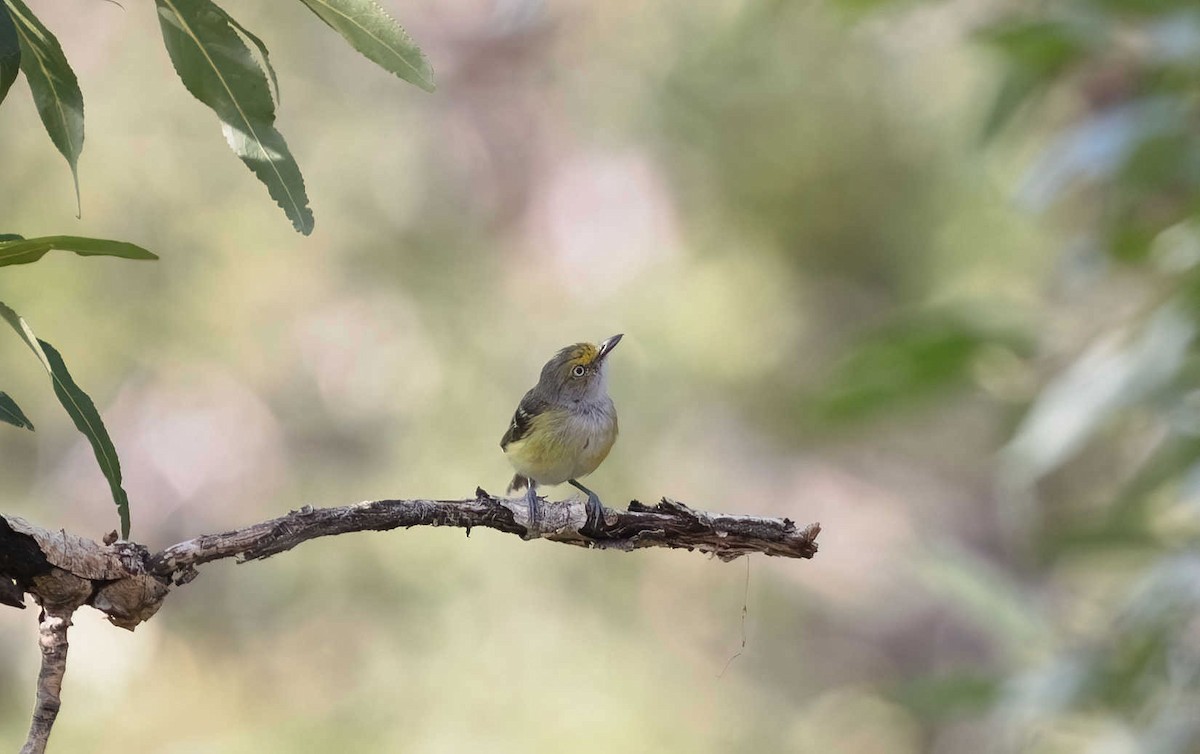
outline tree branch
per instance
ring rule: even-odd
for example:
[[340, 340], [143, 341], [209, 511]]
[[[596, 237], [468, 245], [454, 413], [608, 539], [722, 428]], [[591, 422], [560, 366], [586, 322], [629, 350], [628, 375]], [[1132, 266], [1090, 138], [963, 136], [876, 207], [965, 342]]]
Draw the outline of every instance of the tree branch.
[[199, 564], [234, 557], [243, 562], [265, 558], [291, 549], [308, 540], [359, 531], [380, 531], [417, 526], [452, 526], [466, 529], [488, 528], [530, 539], [538, 538], [589, 548], [629, 551], [650, 546], [698, 550], [727, 561], [752, 553], [795, 558], [812, 558], [817, 551], [818, 523], [799, 530], [789, 519], [712, 513], [696, 510], [666, 498], [652, 508], [633, 500], [626, 511], [606, 509], [600, 527], [588, 529], [586, 505], [579, 499], [540, 503], [539, 532], [531, 532], [526, 500], [495, 497], [478, 488], [474, 499], [453, 501], [415, 500], [383, 500], [319, 509], [306, 506], [283, 516], [228, 532], [199, 536], [154, 553], [134, 542], [116, 541], [115, 532], [102, 543], [62, 531], [49, 532], [18, 517], [0, 514], [0, 603], [23, 608], [23, 593], [30, 593], [42, 607], [40, 622], [41, 669], [30, 735], [20, 754], [42, 753], [59, 708], [67, 648], [67, 633], [73, 611], [85, 603], [105, 613], [112, 624], [129, 629], [155, 615], [171, 588], [194, 580]]
[[794, 558], [812, 558], [817, 550], [818, 523], [799, 530], [790, 519], [708, 513], [665, 498], [653, 508], [633, 500], [626, 511], [605, 509], [605, 522], [594, 531], [586, 529], [586, 506], [580, 499], [540, 503], [540, 532], [531, 534], [525, 498], [499, 498], [478, 488], [475, 499], [451, 501], [415, 500], [381, 500], [330, 508], [305, 507], [281, 517], [223, 533], [204, 535], [174, 545], [156, 554], [134, 542], [100, 543], [62, 531], [50, 532], [20, 518], [0, 514], [0, 580], [8, 580], [43, 604], [72, 609], [86, 603], [105, 613], [113, 624], [130, 629], [155, 614], [171, 587], [187, 583], [197, 576], [196, 566], [216, 560], [235, 557], [243, 562], [265, 558], [291, 549], [310, 539], [359, 531], [380, 531], [417, 526], [454, 526], [470, 530], [481, 526], [530, 539], [537, 538], [594, 549], [630, 550], [653, 547], [699, 550], [727, 561], [751, 553]]
[[35, 704], [29, 734], [19, 754], [44, 754], [51, 731], [61, 705], [60, 697], [63, 677], [65, 673], [68, 646], [67, 630], [71, 623], [71, 611], [62, 614], [43, 609], [39, 626], [39, 642], [42, 658], [38, 678]]
[[382, 500], [324, 509], [306, 507], [285, 516], [226, 533], [202, 536], [172, 546], [151, 558], [147, 570], [159, 576], [181, 575], [186, 581], [196, 565], [223, 558], [238, 557], [244, 561], [262, 559], [290, 549], [310, 539], [359, 531], [379, 531], [416, 526], [453, 526], [467, 529], [482, 527], [522, 536], [593, 548], [628, 550], [650, 547], [680, 548], [712, 553], [727, 561], [748, 553], [810, 559], [815, 553], [819, 524], [798, 531], [791, 520], [706, 513], [666, 499], [651, 509], [634, 500], [627, 511], [605, 510], [605, 525], [597, 532], [583, 533], [587, 509], [582, 501], [542, 502], [539, 537], [531, 537], [528, 527], [528, 511], [523, 499], [496, 498], [479, 488], [475, 500], [451, 501], [415, 500]]

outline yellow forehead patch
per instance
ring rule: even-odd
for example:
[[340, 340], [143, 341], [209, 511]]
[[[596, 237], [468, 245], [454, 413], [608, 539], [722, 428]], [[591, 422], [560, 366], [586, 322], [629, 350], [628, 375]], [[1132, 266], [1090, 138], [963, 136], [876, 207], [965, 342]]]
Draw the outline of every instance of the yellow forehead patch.
[[599, 350], [596, 345], [589, 343], [579, 343], [569, 347], [569, 352], [568, 363], [573, 364], [590, 365], [597, 357]]

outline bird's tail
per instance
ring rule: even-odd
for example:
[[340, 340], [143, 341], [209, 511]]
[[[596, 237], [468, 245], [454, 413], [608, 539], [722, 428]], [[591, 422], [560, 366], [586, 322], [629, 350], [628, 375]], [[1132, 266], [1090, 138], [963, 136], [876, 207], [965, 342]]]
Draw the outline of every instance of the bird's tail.
[[507, 491], [508, 495], [521, 490], [529, 486], [530, 481], [527, 477], [517, 474], [513, 478], [508, 487]]

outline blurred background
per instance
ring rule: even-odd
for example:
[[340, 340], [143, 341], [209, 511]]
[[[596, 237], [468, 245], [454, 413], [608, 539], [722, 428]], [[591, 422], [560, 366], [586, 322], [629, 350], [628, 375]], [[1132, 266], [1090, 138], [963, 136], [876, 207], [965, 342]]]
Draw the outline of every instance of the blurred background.
[[[58, 254], [0, 273], [0, 296], [62, 352], [76, 379], [96, 400], [122, 457], [136, 540], [154, 548], [298, 509], [386, 497], [468, 498], [477, 486], [500, 493], [512, 474], [497, 445], [517, 401], [558, 346], [625, 333], [610, 372], [622, 438], [590, 483], [610, 505], [668, 495], [699, 508], [823, 523], [814, 561], [742, 560], [728, 564], [683, 552], [596, 553], [481, 531], [412, 530], [320, 540], [259, 564], [210, 564], [133, 635], [108, 626], [90, 609], [78, 613], [53, 750], [101, 752], [964, 752], [1192, 752], [1200, 749], [1200, 399], [1197, 351], [1200, 182], [1200, 17], [1189, 2], [1162, 0], [871, 2], [860, 0], [589, 2], [575, 0], [387, 0], [432, 61], [440, 89], [428, 96], [363, 60], [299, 4], [225, 4], [268, 45], [283, 89], [278, 124], [301, 166], [318, 224], [302, 238], [224, 144], [216, 119], [178, 84], [147, 5], [33, 3], [77, 70], [88, 108], [78, 221], [70, 178], [19, 80], [0, 113], [0, 233], [86, 235], [131, 240], [162, 255], [152, 264]], [[0, 427], [0, 506], [44, 526], [100, 538], [117, 519], [91, 451], [57, 404], [41, 369], [16, 338], [0, 337], [0, 379], [38, 427], [36, 434]], [[0, 740], [13, 749], [26, 733], [38, 658], [34, 614], [0, 610]]]

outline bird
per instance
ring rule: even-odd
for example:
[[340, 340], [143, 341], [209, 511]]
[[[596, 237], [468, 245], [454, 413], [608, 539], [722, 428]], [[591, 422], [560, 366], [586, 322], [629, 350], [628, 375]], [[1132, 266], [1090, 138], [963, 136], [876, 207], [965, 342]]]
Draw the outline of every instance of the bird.
[[541, 529], [536, 487], [568, 483], [587, 495], [587, 520], [584, 530], [595, 532], [604, 521], [603, 507], [598, 496], [578, 480], [593, 472], [607, 457], [618, 435], [618, 421], [614, 404], [608, 393], [607, 369], [609, 356], [624, 334], [617, 334], [597, 344], [583, 342], [563, 347], [542, 368], [538, 382], [522, 398], [499, 445], [516, 472], [508, 488], [508, 495], [525, 488], [529, 515], [530, 536], [536, 536]]

